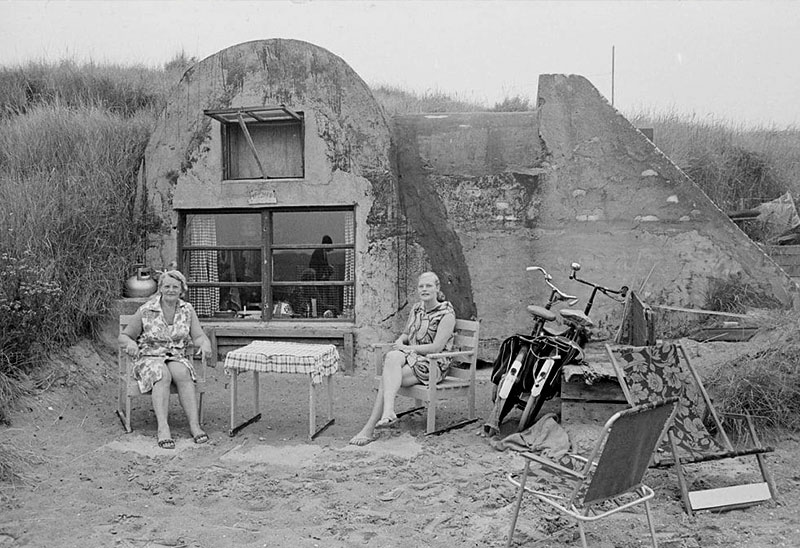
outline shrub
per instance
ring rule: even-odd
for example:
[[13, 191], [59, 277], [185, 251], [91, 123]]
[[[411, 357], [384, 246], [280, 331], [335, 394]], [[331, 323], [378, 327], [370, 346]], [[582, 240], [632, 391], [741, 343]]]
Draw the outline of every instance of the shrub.
[[[56, 324], [58, 315], [54, 313], [63, 294], [60, 284], [54, 278], [52, 270], [38, 265], [30, 251], [18, 257], [3, 251], [0, 255], [0, 402], [11, 403], [21, 394], [15, 387], [24, 385], [27, 370], [46, 349], [55, 343], [51, 334], [58, 331]], [[5, 405], [0, 405], [0, 422], [5, 421]]]
[[759, 426], [777, 433], [783, 430], [800, 431], [800, 346], [794, 342], [766, 349], [741, 357], [718, 368], [708, 376], [706, 384], [715, 397], [715, 405], [719, 411], [726, 413], [750, 413]]
[[496, 103], [490, 110], [494, 112], [521, 112], [530, 111], [534, 109], [529, 98], [518, 95], [514, 95], [516, 96], [503, 98], [503, 101]]
[[734, 313], [746, 313], [748, 308], [762, 308], [777, 309], [782, 308], [780, 302], [770, 295], [768, 291], [755, 285], [742, 281], [741, 275], [736, 274], [724, 279], [720, 278], [710, 277], [706, 299], [705, 308], [709, 310]]

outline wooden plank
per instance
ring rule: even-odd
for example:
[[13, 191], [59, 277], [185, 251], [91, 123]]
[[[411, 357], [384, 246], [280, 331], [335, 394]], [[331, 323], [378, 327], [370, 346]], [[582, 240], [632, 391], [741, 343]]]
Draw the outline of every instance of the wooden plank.
[[591, 402], [605, 402], [626, 403], [624, 395], [618, 382], [599, 380], [590, 385], [578, 379], [571, 382], [562, 382], [561, 391], [561, 396], [562, 400], [569, 400]]
[[682, 312], [701, 314], [716, 315], [729, 317], [748, 318], [752, 317], [745, 314], [730, 313], [724, 312], [699, 309], [692, 309], [680, 307], [661, 305], [651, 305], [651, 308], [656, 308], [666, 310]]
[[696, 511], [739, 505], [748, 505], [769, 500], [771, 496], [768, 486], [766, 482], [741, 485], [697, 491], [689, 491], [689, 498], [692, 509]]
[[766, 248], [767, 251], [770, 256], [800, 256], [800, 245], [788, 245], [786, 246], [770, 246]]

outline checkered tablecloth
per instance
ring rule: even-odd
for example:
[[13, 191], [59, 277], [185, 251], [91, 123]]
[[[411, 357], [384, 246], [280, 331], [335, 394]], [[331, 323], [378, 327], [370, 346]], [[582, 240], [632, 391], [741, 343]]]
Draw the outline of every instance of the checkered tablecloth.
[[243, 347], [228, 352], [224, 362], [224, 369], [228, 372], [231, 368], [240, 371], [248, 371], [309, 374], [314, 385], [322, 382], [322, 377], [331, 375], [338, 370], [339, 354], [334, 344], [318, 344], [272, 341], [255, 341]]

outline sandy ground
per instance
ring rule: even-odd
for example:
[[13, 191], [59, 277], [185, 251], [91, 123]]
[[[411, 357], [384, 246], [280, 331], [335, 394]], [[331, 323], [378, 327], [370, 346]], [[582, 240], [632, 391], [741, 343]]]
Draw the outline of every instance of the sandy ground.
[[[175, 397], [172, 402], [172, 425], [178, 448], [172, 451], [158, 449], [155, 440], [155, 421], [147, 399], [139, 399], [134, 410], [134, 434], [125, 434], [115, 414], [114, 357], [103, 349], [86, 344], [72, 349], [74, 381], [78, 368], [94, 372], [100, 381], [93, 390], [69, 381], [14, 415], [11, 425], [0, 430], [0, 440], [12, 446], [29, 461], [20, 471], [24, 480], [0, 486], [0, 547], [352, 547], [477, 547], [504, 546], [515, 494], [504, 475], [521, 468], [521, 458], [510, 452], [497, 452], [471, 426], [439, 436], [425, 437], [423, 415], [409, 415], [371, 444], [360, 449], [347, 443], [368, 413], [374, 396], [372, 375], [365, 373], [336, 377], [336, 423], [313, 442], [307, 442], [307, 380], [295, 375], [262, 376], [262, 420], [231, 439], [227, 434], [229, 413], [225, 375], [221, 368], [211, 369], [206, 403], [206, 427], [212, 442], [201, 446], [193, 443]], [[649, 471], [645, 481], [656, 489], [655, 524], [661, 547], [727, 547], [800, 546], [800, 511], [796, 504], [800, 480], [800, 444], [797, 439], [783, 439], [768, 461], [784, 502], [689, 518], [682, 510], [676, 479], [670, 472]], [[521, 513], [513, 545], [535, 547], [580, 546], [575, 525], [529, 500]], [[643, 510], [635, 510], [587, 527], [590, 547], [646, 547], [650, 541]], [[742, 350], [739, 342], [695, 346], [696, 362], [719, 360]], [[696, 480], [713, 484], [717, 476], [742, 474], [742, 465], [701, 470]], [[480, 370], [479, 415], [489, 412], [489, 370]], [[594, 429], [589, 426], [568, 431], [577, 448], [590, 443]], [[442, 405], [441, 421], [457, 419], [465, 408], [460, 404]], [[558, 401], [549, 402], [550, 410], [558, 411]]]

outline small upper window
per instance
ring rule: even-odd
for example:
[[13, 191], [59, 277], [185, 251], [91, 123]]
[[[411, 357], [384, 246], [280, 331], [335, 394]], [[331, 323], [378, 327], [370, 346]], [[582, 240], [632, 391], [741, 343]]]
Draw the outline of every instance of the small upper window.
[[284, 106], [278, 107], [254, 107], [213, 110], [204, 110], [205, 114], [219, 121], [222, 127], [223, 167], [223, 178], [227, 180], [250, 179], [304, 178], [304, 148], [303, 113], [294, 111]]

